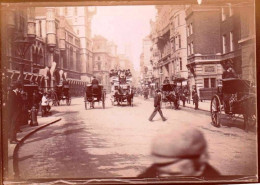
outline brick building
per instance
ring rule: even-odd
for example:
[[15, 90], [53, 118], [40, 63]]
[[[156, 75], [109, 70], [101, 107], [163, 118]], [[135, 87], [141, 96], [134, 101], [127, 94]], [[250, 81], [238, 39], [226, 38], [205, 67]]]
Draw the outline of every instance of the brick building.
[[204, 6], [192, 5], [187, 8], [186, 13], [186, 24], [188, 29], [187, 38], [187, 48], [188, 59], [187, 66], [189, 70], [188, 81], [190, 92], [194, 88], [196, 88], [200, 96], [200, 89], [204, 90], [210, 88], [215, 88], [218, 82], [222, 77], [223, 72], [222, 67], [220, 63], [222, 57], [220, 34], [221, 33], [220, 24], [220, 8], [215, 6]]

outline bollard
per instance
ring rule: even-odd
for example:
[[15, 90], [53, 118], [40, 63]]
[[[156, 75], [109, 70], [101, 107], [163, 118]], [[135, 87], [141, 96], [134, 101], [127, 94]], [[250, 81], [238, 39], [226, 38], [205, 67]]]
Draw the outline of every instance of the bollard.
[[31, 121], [30, 119], [31, 123], [30, 121], [30, 126], [38, 126], [37, 115], [37, 110], [35, 106], [33, 106], [31, 110]]

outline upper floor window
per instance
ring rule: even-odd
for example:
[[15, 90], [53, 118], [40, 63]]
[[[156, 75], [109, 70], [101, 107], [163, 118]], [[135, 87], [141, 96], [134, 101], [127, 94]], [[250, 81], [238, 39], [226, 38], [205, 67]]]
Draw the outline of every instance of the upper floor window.
[[177, 48], [181, 48], [181, 35], [178, 35], [179, 47]]
[[226, 40], [226, 35], [223, 35], [222, 37], [222, 41], [223, 47], [222, 45], [223, 49], [223, 54], [227, 52], [227, 47], [226, 49], [227, 45]]
[[229, 16], [232, 16], [234, 13], [233, 9], [230, 3], [229, 8]]
[[225, 21], [226, 19], [226, 15], [225, 8], [222, 8], [221, 11], [222, 21]]
[[98, 56], [98, 60], [100, 60], [100, 56]]
[[187, 52], [188, 50], [188, 55], [192, 54], [191, 53], [190, 43], [189, 45], [188, 43], [188, 48]]
[[180, 65], [180, 70], [182, 70], [182, 58], [179, 59]]
[[193, 34], [193, 26], [191, 22], [190, 25], [190, 35]]
[[191, 54], [194, 54], [193, 42], [191, 42], [190, 47], [191, 52], [190, 50]]
[[234, 43], [233, 32], [230, 32], [230, 51], [234, 51]]

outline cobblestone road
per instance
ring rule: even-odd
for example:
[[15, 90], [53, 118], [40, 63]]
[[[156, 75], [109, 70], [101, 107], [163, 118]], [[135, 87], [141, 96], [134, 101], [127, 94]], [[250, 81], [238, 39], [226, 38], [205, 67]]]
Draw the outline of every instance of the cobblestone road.
[[189, 108], [181, 108], [181, 110], [174, 110], [167, 108], [163, 108], [163, 112], [168, 119], [166, 122], [162, 122], [158, 114], [155, 118], [153, 122], [149, 122], [148, 118], [153, 110], [153, 102], [139, 97], [134, 99], [134, 107], [122, 106], [124, 107], [112, 106], [108, 98], [106, 104], [106, 109], [102, 109], [102, 105], [96, 105], [95, 109], [87, 110], [84, 109], [83, 98], [73, 98], [71, 106], [61, 106], [52, 108], [53, 116], [60, 113], [64, 113], [61, 121], [42, 130], [30, 137], [20, 149], [19, 154], [19, 167], [21, 177], [25, 179], [34, 178], [81, 178], [110, 177], [135, 177], [151, 163], [149, 155], [151, 140], [160, 128], [166, 125], [172, 124], [176, 124], [180, 126], [187, 125], [197, 127], [203, 131], [208, 142], [210, 158], [210, 163], [225, 175], [251, 175], [256, 174], [256, 135], [253, 131], [246, 133], [241, 129], [240, 123], [234, 124], [228, 127], [215, 128], [210, 124], [211, 120], [209, 114], [204, 111], [195, 111]]

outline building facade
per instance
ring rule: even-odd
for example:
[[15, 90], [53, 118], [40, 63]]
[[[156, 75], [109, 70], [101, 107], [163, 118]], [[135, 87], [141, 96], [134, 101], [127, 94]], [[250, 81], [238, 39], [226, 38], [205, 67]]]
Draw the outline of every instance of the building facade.
[[81, 79], [89, 81], [89, 80], [93, 73], [93, 53], [92, 49], [93, 45], [91, 35], [92, 35], [91, 28], [91, 24], [92, 18], [96, 13], [96, 9], [92, 10], [88, 7], [83, 7], [78, 6], [80, 7], [62, 7], [56, 8], [57, 15], [64, 16], [65, 18], [72, 28], [75, 34], [79, 37], [80, 41], [80, 65]]
[[109, 73], [111, 68], [111, 64], [112, 60], [111, 59], [108, 47], [108, 43], [107, 39], [101, 36], [94, 36], [93, 41], [93, 75], [98, 79], [101, 84], [103, 84], [104, 88], [109, 91], [111, 89]]
[[218, 82], [222, 77], [223, 70], [220, 62], [222, 58], [221, 44], [220, 35], [221, 31], [220, 26], [220, 8], [216, 7], [192, 5], [192, 6], [187, 7], [186, 12], [187, 38], [187, 51], [188, 59], [187, 66], [189, 70], [188, 78], [188, 82], [190, 90], [196, 89], [201, 96], [201, 93], [200, 89], [209, 88], [215, 88]]
[[256, 86], [256, 43], [255, 22], [255, 16], [254, 1], [248, 1], [248, 2], [241, 4], [243, 5], [240, 9], [241, 12], [243, 12], [241, 17], [240, 15], [241, 21], [241, 34], [240, 38], [238, 42], [240, 44], [241, 48], [241, 56], [242, 60], [241, 69], [242, 75], [241, 73], [242, 79], [249, 80], [255, 84]]
[[165, 77], [169, 77], [170, 82], [176, 84], [185, 85], [187, 84], [188, 72], [186, 65], [187, 63], [187, 48], [186, 23], [185, 16], [186, 18], [185, 10], [186, 6], [173, 6], [159, 5], [161, 6], [156, 6], [157, 10], [157, 17], [155, 21], [151, 21], [151, 32], [150, 36], [152, 41], [151, 51], [152, 51], [151, 57], [151, 61], [153, 68], [153, 78], [157, 85], [160, 86], [165, 78]]

